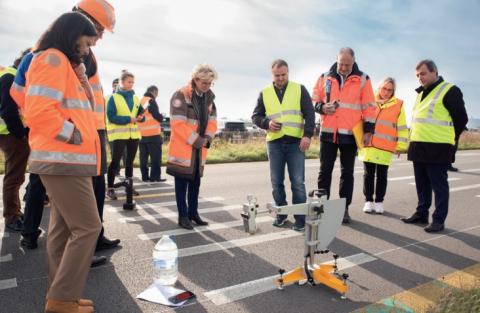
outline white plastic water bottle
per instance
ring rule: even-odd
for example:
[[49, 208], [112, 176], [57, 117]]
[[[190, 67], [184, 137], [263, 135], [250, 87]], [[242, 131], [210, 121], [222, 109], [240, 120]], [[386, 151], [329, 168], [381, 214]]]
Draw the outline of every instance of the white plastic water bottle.
[[153, 253], [153, 272], [154, 280], [155, 284], [162, 285], [172, 285], [176, 282], [178, 274], [178, 251], [176, 243], [168, 236], [163, 235], [157, 243], [154, 248]]

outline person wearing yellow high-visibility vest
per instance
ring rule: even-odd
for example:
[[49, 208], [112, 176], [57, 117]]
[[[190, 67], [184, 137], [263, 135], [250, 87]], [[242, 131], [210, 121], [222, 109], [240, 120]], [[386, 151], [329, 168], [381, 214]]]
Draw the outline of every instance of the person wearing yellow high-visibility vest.
[[376, 104], [374, 132], [369, 143], [366, 147], [359, 149], [358, 154], [359, 159], [364, 162], [364, 178], [363, 191], [365, 198], [365, 204], [363, 208], [363, 212], [368, 213], [384, 214], [384, 209], [383, 202], [387, 187], [387, 182], [388, 170], [394, 153], [398, 154], [405, 151], [407, 147], [408, 131], [404, 109], [402, 100], [395, 97], [396, 84], [394, 78], [388, 77], [382, 81], [375, 96]]
[[[135, 94], [133, 89], [134, 81], [134, 75], [127, 71], [122, 71], [120, 82], [121, 87], [109, 98], [107, 105], [107, 128], [108, 140], [113, 143], [113, 152], [112, 159], [107, 172], [107, 196], [113, 200], [117, 199], [114, 188], [115, 174], [119, 166], [119, 162], [125, 149], [127, 150], [127, 155], [125, 167], [126, 179], [133, 178], [133, 163], [141, 136], [137, 123], [143, 120], [143, 115], [144, 111], [139, 99]], [[134, 196], [139, 194], [134, 191]]]
[[3, 214], [6, 229], [13, 231], [22, 231], [23, 227], [23, 216], [21, 212], [21, 204], [19, 196], [19, 190], [25, 179], [25, 175], [29, 151], [28, 141], [26, 137], [26, 129], [22, 122], [21, 115], [16, 104], [10, 95], [10, 89], [13, 83], [16, 72], [22, 58], [29, 50], [23, 52], [21, 57], [15, 60], [13, 66], [5, 68], [0, 71], [0, 148], [4, 154], [5, 160], [5, 175], [3, 181]]
[[438, 75], [437, 65], [431, 60], [421, 60], [416, 67], [416, 75], [421, 85], [417, 90], [418, 95], [413, 110], [408, 153], [408, 160], [413, 161], [415, 179], [418, 201], [416, 212], [408, 218], [402, 218], [403, 222], [410, 224], [428, 224], [429, 218], [429, 209], [432, 203], [432, 189], [435, 196], [435, 210], [432, 216], [432, 222], [424, 228], [426, 232], [438, 232], [444, 230], [444, 223], [448, 213], [449, 195], [448, 175], [447, 170], [452, 161], [455, 151], [455, 142], [464, 130], [468, 120], [462, 93], [458, 87], [450, 83], [444, 81], [442, 77]]
[[[305, 151], [310, 147], [310, 139], [314, 132], [315, 122], [315, 114], [309, 93], [304, 86], [289, 80], [288, 73], [288, 65], [286, 61], [280, 59], [274, 61], [271, 68], [273, 83], [264, 88], [260, 94], [252, 116], [252, 121], [259, 127], [267, 130], [267, 149], [270, 166], [270, 174], [275, 204], [281, 206], [287, 204], [284, 182], [285, 165], [287, 166], [291, 185], [293, 204], [306, 203], [305, 174]], [[305, 226], [305, 215], [294, 215], [295, 221], [292, 228], [297, 231], [303, 231]], [[286, 223], [287, 215], [277, 215], [272, 226], [281, 227]]]

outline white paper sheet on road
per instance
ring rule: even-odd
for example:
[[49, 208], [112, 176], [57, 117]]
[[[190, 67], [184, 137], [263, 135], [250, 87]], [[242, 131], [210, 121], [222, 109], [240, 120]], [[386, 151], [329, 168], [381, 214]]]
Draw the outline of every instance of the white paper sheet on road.
[[173, 303], [170, 301], [168, 299], [181, 293], [185, 291], [178, 289], [171, 286], [167, 286], [152, 284], [144, 291], [137, 296], [138, 299], [146, 300], [147, 301], [175, 307], [182, 306], [187, 300], [177, 303]]

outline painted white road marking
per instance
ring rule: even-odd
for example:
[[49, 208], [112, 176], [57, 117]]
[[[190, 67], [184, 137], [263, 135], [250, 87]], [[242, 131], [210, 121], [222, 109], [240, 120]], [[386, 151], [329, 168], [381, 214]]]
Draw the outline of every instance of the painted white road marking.
[[16, 288], [17, 286], [17, 282], [16, 278], [12, 278], [14, 279], [10, 279], [0, 280], [0, 290], [8, 289], [12, 288]]
[[408, 180], [413, 179], [416, 177], [414, 176], [402, 176], [404, 177], [400, 177], [388, 178], [388, 181], [393, 181]]
[[[206, 202], [214, 202], [226, 200], [224, 198], [220, 197], [210, 197], [208, 198], [202, 198], [198, 200], [199, 203]], [[164, 202], [154, 203], [155, 207], [159, 207], [157, 208], [168, 206], [172, 206], [176, 205], [176, 201], [166, 201], [168, 202]], [[105, 208], [110, 212], [116, 212], [123, 211], [123, 207], [115, 207], [111, 205], [105, 205]]]
[[8, 255], [0, 256], [0, 263], [5, 262], [13, 261], [12, 260], [12, 255], [10, 254], [6, 254]]
[[[461, 178], [453, 177], [449, 178], [448, 177], [447, 181], [456, 181], [461, 180]], [[413, 186], [417, 185], [415, 183], [415, 182], [411, 182], [413, 183], [408, 183]], [[451, 188], [450, 191], [453, 191], [451, 190], [455, 188]]]
[[[118, 221], [122, 223], [128, 223], [147, 220], [154, 220], [164, 218], [173, 218], [171, 217], [177, 218], [178, 214], [177, 210], [173, 210], [165, 208], [159, 210], [147, 203], [143, 203], [141, 207], [148, 207], [153, 210], [157, 211], [157, 214], [144, 215], [133, 217], [119, 218]], [[198, 210], [200, 214], [204, 213], [219, 212], [223, 211], [240, 210], [242, 209], [242, 205], [231, 205], [227, 206], [222, 206], [210, 208], [202, 209]]]
[[[177, 229], [166, 231], [152, 233], [138, 234], [139, 239], [144, 240], [158, 239], [164, 235], [170, 236], [171, 235], [175, 235], [175, 236], [194, 233], [198, 233], [208, 231], [230, 228], [241, 226], [243, 225], [243, 220], [237, 220], [223, 223], [213, 223], [206, 226], [196, 226], [193, 230], [181, 229]], [[264, 216], [256, 218], [256, 223], [261, 223], [273, 221], [273, 218], [270, 216]]]

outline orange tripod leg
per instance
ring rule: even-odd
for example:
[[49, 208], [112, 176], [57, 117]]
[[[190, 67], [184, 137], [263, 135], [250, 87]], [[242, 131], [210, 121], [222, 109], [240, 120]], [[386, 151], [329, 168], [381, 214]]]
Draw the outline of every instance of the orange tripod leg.
[[284, 286], [292, 284], [302, 280], [306, 280], [305, 272], [304, 271], [303, 267], [298, 267], [284, 274], [282, 277], [275, 280], [275, 284], [280, 288]]
[[341, 280], [332, 274], [331, 275], [332, 270], [330, 265], [320, 265], [320, 268], [313, 270], [312, 276], [315, 282], [318, 283], [323, 284], [329, 287], [338, 291], [339, 293], [344, 294], [348, 291], [348, 286]]

